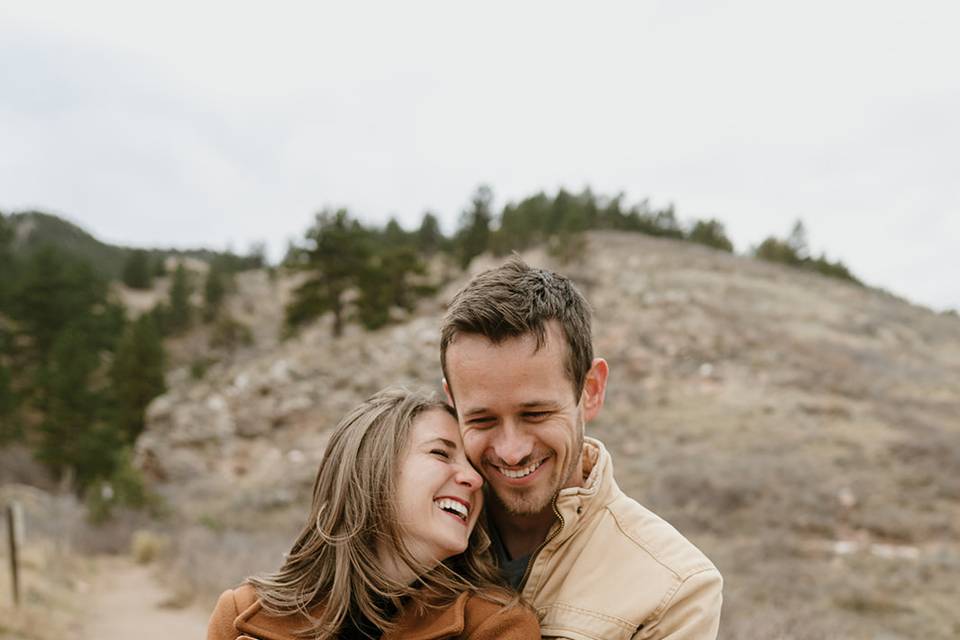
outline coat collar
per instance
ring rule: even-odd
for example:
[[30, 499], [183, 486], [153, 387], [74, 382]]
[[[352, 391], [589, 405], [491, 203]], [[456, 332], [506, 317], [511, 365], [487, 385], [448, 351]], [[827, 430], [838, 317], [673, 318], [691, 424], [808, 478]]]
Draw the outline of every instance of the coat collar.
[[[430, 608], [420, 614], [413, 608], [405, 609], [398, 622], [398, 626], [391, 632], [383, 636], [383, 640], [435, 640], [457, 636], [463, 632], [465, 623], [465, 610], [469, 594], [464, 592], [449, 606], [442, 608]], [[296, 631], [304, 629], [303, 617], [295, 616], [276, 617], [263, 610], [259, 599], [242, 611], [234, 623], [238, 631], [253, 636], [259, 640], [300, 640], [296, 635]]]
[[569, 537], [575, 530], [578, 522], [590, 516], [597, 511], [606, 507], [618, 490], [613, 475], [613, 466], [610, 454], [599, 440], [585, 436], [583, 445], [582, 466], [584, 480], [582, 486], [562, 489], [556, 498], [556, 507], [563, 519], [564, 526], [560, 535], [554, 541], [559, 542]]

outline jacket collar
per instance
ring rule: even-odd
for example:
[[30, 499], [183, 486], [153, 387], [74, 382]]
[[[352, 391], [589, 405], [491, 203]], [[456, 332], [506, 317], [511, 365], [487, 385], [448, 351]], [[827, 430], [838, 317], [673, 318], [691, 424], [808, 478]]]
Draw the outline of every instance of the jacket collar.
[[556, 507], [563, 519], [563, 529], [555, 541], [560, 542], [572, 534], [580, 520], [587, 518], [607, 505], [615, 496], [618, 490], [613, 475], [613, 466], [610, 454], [599, 440], [585, 436], [582, 459], [584, 481], [582, 486], [562, 489], [556, 498]]
[[[383, 635], [383, 640], [437, 640], [461, 634], [464, 629], [466, 604], [470, 593], [464, 592], [449, 606], [442, 608], [430, 608], [421, 613], [417, 612], [415, 607], [410, 607], [404, 611], [398, 621], [398, 626], [391, 632]], [[300, 640], [296, 635], [296, 631], [305, 629], [304, 620], [301, 616], [276, 617], [263, 610], [259, 599], [239, 614], [234, 623], [238, 631], [255, 637], [260, 640]]]

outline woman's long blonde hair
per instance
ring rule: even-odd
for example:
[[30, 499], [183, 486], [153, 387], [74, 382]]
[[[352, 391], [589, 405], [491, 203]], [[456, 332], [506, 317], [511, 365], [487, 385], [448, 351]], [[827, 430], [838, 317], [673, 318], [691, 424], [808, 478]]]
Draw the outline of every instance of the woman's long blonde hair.
[[[415, 419], [424, 412], [434, 410], [453, 412], [447, 405], [428, 396], [399, 389], [385, 389], [357, 406], [342, 419], [329, 440], [314, 484], [311, 514], [280, 569], [274, 573], [249, 578], [266, 611], [275, 615], [301, 614], [307, 622], [301, 636], [322, 639], [334, 638], [344, 623], [364, 617], [384, 631], [392, 628], [390, 609], [397, 610], [402, 606], [446, 606], [464, 591], [474, 592], [507, 606], [518, 599], [503, 587], [487, 552], [490, 542], [480, 517], [471, 535], [467, 551], [436, 566], [424, 565], [413, 557], [404, 542], [396, 506], [398, 469], [410, 444], [411, 429]], [[379, 564], [378, 549], [386, 549], [419, 577], [413, 585], [403, 584], [384, 576]]]

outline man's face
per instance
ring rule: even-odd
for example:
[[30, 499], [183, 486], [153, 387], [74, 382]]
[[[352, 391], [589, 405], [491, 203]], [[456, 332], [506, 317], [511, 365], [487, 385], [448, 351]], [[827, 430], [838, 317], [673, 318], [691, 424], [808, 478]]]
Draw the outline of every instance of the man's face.
[[525, 335], [496, 344], [478, 334], [459, 334], [446, 351], [448, 393], [455, 398], [465, 450], [470, 461], [483, 474], [497, 498], [510, 513], [523, 515], [539, 513], [548, 508], [559, 489], [582, 483], [580, 463], [585, 420], [579, 397], [574, 394], [573, 385], [565, 370], [567, 347], [559, 324], [549, 323], [545, 344], [537, 351], [534, 335]]

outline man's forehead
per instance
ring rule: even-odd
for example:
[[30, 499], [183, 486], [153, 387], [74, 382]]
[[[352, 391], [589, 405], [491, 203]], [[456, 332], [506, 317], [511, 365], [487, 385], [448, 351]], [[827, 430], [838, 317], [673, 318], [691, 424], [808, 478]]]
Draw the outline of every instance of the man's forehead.
[[471, 332], [458, 332], [452, 337], [447, 349], [446, 358], [450, 360], [452, 352], [470, 349], [497, 350], [501, 351], [514, 350], [526, 351], [527, 355], [533, 356], [542, 351], [566, 351], [566, 342], [564, 330], [557, 320], [550, 320], [544, 324], [542, 338], [532, 331], [516, 335], [510, 335], [497, 339], [493, 339], [481, 333]]
[[462, 415], [466, 412], [478, 412], [491, 406], [519, 408], [528, 405], [556, 404], [569, 390], [569, 376], [564, 356], [565, 345], [551, 337], [538, 349], [535, 336], [529, 334], [496, 343], [479, 334], [465, 334], [461, 342], [451, 345], [447, 358], [448, 389]]

